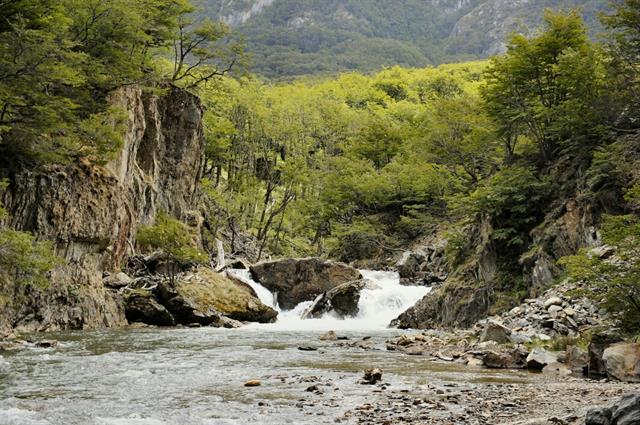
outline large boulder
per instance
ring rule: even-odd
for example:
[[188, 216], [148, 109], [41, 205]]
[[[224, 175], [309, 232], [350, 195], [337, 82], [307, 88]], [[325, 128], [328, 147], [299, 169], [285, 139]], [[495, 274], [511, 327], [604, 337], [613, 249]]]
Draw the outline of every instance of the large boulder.
[[526, 359], [527, 366], [529, 369], [542, 370], [546, 366], [558, 362], [558, 357], [557, 353], [549, 352], [541, 348], [534, 348], [529, 354]]
[[605, 349], [614, 344], [622, 341], [621, 336], [615, 331], [610, 330], [608, 331], [600, 332], [593, 335], [588, 347], [588, 376], [594, 378], [606, 377], [607, 373], [606, 368], [602, 357]]
[[301, 302], [313, 300], [321, 294], [330, 290], [344, 283], [363, 278], [358, 270], [344, 263], [334, 262], [316, 258], [307, 258], [305, 259], [286, 259], [277, 261], [260, 263], [250, 268], [253, 279], [259, 282], [268, 289], [277, 294], [278, 304], [284, 309], [292, 309]]
[[128, 294], [125, 298], [125, 313], [126, 317], [129, 322], [140, 322], [152, 325], [163, 326], [171, 326], [175, 325], [175, 320], [169, 311], [162, 305], [156, 301], [154, 297], [150, 293], [142, 291], [136, 291]]
[[[189, 307], [202, 314], [207, 314], [211, 311], [216, 311], [233, 320], [266, 323], [274, 322], [277, 317], [277, 311], [263, 304], [249, 288], [209, 269], [200, 269], [195, 273], [181, 278], [175, 287], [176, 295], [186, 301], [180, 302], [184, 306], [187, 302]], [[166, 304], [171, 308], [173, 303], [169, 299]], [[173, 293], [169, 290], [165, 290], [169, 294]], [[176, 317], [180, 323], [184, 321]]]
[[344, 283], [318, 296], [314, 302], [305, 312], [302, 317], [305, 318], [317, 318], [327, 313], [332, 311], [342, 318], [347, 317], [355, 317], [358, 313], [358, 305], [360, 298], [360, 293], [367, 285], [367, 281], [363, 279], [355, 281]]
[[640, 382], [640, 344], [632, 343], [618, 343], [606, 348], [603, 353], [602, 359], [608, 376], [621, 381], [630, 382]]
[[527, 352], [522, 349], [517, 348], [501, 352], [489, 351], [484, 354], [482, 360], [484, 366], [488, 368], [499, 369], [525, 369]]
[[593, 409], [588, 412], [586, 418], [585, 425], [634, 425], [640, 423], [640, 393], [637, 392], [626, 395], [618, 402], [612, 406]]
[[511, 331], [510, 329], [495, 321], [489, 320], [486, 324], [484, 328], [480, 337], [480, 342], [494, 341], [501, 344], [506, 343], [510, 341]]

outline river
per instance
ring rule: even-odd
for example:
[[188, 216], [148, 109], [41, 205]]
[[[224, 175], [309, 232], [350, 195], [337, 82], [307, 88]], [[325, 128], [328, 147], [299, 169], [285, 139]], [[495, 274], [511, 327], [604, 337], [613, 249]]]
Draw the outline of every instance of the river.
[[[365, 276], [378, 284], [362, 293], [360, 317], [342, 321], [332, 317], [304, 321], [298, 317], [303, 306], [291, 312], [282, 312], [278, 322], [270, 325], [250, 325], [240, 329], [194, 328], [153, 328], [63, 332], [34, 336], [61, 341], [56, 347], [47, 349], [35, 348], [0, 355], [0, 425], [65, 425], [274, 424], [329, 424], [341, 419], [345, 413], [358, 405], [384, 396], [385, 389], [359, 384], [363, 369], [374, 366], [384, 369], [384, 380], [389, 390], [411, 389], [422, 385], [445, 385], [449, 382], [526, 381], [530, 378], [523, 372], [498, 372], [427, 361], [423, 358], [387, 352], [384, 341], [400, 331], [386, 328], [388, 321], [427, 292], [427, 288], [401, 287], [395, 274], [365, 271]], [[372, 351], [340, 345], [370, 337], [376, 345]], [[319, 336], [331, 328], [349, 341], [319, 341]], [[244, 383], [253, 379], [261, 380], [262, 386], [245, 387]], [[301, 351], [304, 346], [315, 347], [318, 351]], [[319, 391], [305, 391], [314, 384]]]

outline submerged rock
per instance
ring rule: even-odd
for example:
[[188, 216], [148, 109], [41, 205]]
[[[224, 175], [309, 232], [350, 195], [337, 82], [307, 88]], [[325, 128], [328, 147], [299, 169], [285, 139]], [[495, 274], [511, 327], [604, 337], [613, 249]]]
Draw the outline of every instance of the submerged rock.
[[253, 279], [257, 281], [272, 292], [277, 293], [279, 305], [284, 309], [292, 309], [302, 301], [312, 301], [321, 294], [330, 290], [344, 283], [361, 279], [362, 277], [358, 270], [344, 263], [334, 262], [317, 258], [307, 258], [305, 259], [287, 259], [270, 262], [265, 262], [254, 265], [250, 268]]
[[358, 313], [358, 305], [360, 298], [360, 291], [365, 288], [367, 284], [366, 280], [362, 279], [356, 281], [344, 283], [318, 296], [310, 307], [303, 313], [302, 318], [317, 318], [327, 313], [332, 311], [342, 318], [349, 317], [355, 317]]

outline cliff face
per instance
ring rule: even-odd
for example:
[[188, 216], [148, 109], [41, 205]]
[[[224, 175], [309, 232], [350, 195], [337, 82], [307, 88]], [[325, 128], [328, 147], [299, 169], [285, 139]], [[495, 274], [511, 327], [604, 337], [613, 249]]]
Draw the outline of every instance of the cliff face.
[[102, 285], [103, 272], [118, 270], [126, 256], [132, 250], [138, 225], [150, 223], [160, 210], [197, 225], [197, 214], [191, 211], [202, 166], [204, 143], [201, 119], [203, 111], [198, 98], [181, 90], [171, 88], [162, 96], [146, 94], [136, 87], [127, 87], [114, 92], [110, 103], [126, 110], [129, 114], [124, 146], [116, 159], [102, 167], [83, 162], [64, 166], [48, 166], [35, 170], [23, 170], [10, 177], [10, 185], [3, 198], [12, 228], [33, 232], [39, 239], [54, 240], [56, 254], [64, 258], [65, 264], [52, 272], [50, 288], [44, 289], [7, 287], [7, 293], [0, 296], [0, 330], [15, 327], [22, 330], [86, 329], [126, 324], [121, 298], [116, 294], [108, 291]]

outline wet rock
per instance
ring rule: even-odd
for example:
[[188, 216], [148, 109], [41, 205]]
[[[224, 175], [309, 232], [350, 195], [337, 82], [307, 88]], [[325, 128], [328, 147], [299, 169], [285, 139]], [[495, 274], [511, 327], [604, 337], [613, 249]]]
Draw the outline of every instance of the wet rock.
[[414, 252], [405, 252], [402, 256], [400, 260], [396, 263], [396, 267], [401, 279], [411, 279], [415, 278], [420, 269], [421, 264], [425, 261], [424, 255]]
[[547, 365], [558, 362], [558, 357], [556, 353], [549, 352], [544, 349], [540, 348], [534, 348], [529, 354], [526, 359], [527, 368], [537, 370], [541, 370]]
[[41, 340], [35, 342], [35, 346], [39, 348], [52, 348], [57, 346], [59, 342], [56, 340]]
[[603, 353], [602, 359], [608, 376], [624, 382], [640, 382], [640, 344], [632, 343], [617, 343], [605, 349]]
[[510, 341], [511, 330], [497, 322], [490, 320], [486, 324], [482, 333], [480, 337], [480, 342], [493, 341], [500, 343], [505, 343]]
[[371, 369], [366, 369], [364, 372], [363, 378], [361, 382], [363, 384], [373, 385], [380, 381], [382, 378], [382, 370], [379, 368], [369, 368]]
[[242, 327], [243, 325], [241, 322], [234, 320], [224, 316], [221, 316], [219, 320], [217, 321], [218, 327], [221, 327], [229, 329], [236, 329]]
[[640, 393], [635, 392], [625, 395], [620, 401], [609, 407], [602, 407], [590, 410], [586, 416], [586, 425], [633, 425], [640, 424]]
[[317, 318], [329, 312], [334, 312], [342, 318], [349, 317], [355, 317], [358, 313], [358, 305], [360, 298], [360, 291], [365, 288], [367, 284], [366, 280], [362, 279], [356, 281], [344, 283], [318, 296], [310, 307], [303, 313], [302, 318]]
[[298, 350], [303, 351], [317, 351], [318, 349], [317, 347], [309, 346], [300, 346], [299, 345]]
[[172, 326], [176, 324], [174, 318], [166, 308], [155, 300], [151, 294], [139, 292], [132, 292], [125, 297], [125, 311], [126, 317], [129, 322], [141, 322], [152, 325], [161, 326]]
[[271, 291], [278, 294], [278, 302], [283, 309], [291, 309], [301, 302], [314, 300], [317, 296], [334, 288], [344, 283], [358, 280], [362, 278], [358, 270], [343, 263], [329, 261], [317, 258], [307, 258], [305, 259], [287, 259], [270, 262], [265, 262], [254, 265], [250, 268], [253, 278]]
[[261, 386], [261, 384], [262, 384], [260, 380], [248, 380], [250, 381], [246, 381], [244, 384], [245, 387], [254, 387]]
[[328, 331], [328, 332], [324, 334], [319, 337], [319, 340], [324, 341], [336, 341], [338, 338], [335, 332], [336, 331]]
[[[206, 325], [213, 324], [220, 314], [235, 320], [264, 323], [270, 323], [276, 320], [278, 312], [262, 303], [250, 290], [225, 276], [208, 269], [203, 268], [191, 275], [179, 279], [174, 291], [178, 296], [167, 301], [167, 305], [171, 312], [177, 306], [182, 306], [179, 313], [174, 313], [179, 323], [197, 322]], [[171, 288], [162, 290], [172, 295]], [[174, 301], [177, 297], [181, 302]], [[217, 312], [217, 316], [213, 312]]]

